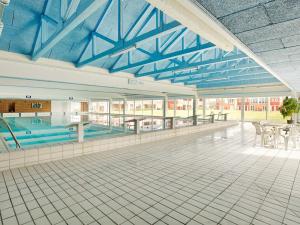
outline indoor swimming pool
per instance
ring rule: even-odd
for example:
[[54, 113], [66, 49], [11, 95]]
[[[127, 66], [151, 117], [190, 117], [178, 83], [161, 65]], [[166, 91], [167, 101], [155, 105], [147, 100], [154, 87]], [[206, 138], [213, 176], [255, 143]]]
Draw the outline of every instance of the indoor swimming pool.
[[6, 149], [13, 150], [17, 148], [14, 138], [5, 123], [5, 122], [8, 124], [20, 145], [22, 149], [41, 147], [52, 144], [71, 142], [77, 141], [77, 128], [73, 125], [79, 122], [83, 122], [87, 124], [84, 127], [84, 138], [90, 139], [100, 137], [108, 137], [127, 134], [131, 132], [121, 127], [111, 127], [94, 123], [89, 123], [89, 117], [87, 116], [71, 115], [73, 116], [58, 116], [36, 117], [14, 117], [2, 118], [6, 121], [0, 120], [0, 133], [2, 140], [6, 146]]

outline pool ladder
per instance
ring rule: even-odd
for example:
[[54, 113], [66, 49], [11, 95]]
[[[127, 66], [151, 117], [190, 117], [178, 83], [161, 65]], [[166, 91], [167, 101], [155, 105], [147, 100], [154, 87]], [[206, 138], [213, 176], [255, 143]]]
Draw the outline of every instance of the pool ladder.
[[19, 149], [21, 148], [20, 144], [17, 139], [10, 126], [3, 117], [0, 116], [0, 120], [2, 120], [5, 125], [8, 129], [10, 133], [13, 138], [14, 141], [16, 145], [16, 148]]

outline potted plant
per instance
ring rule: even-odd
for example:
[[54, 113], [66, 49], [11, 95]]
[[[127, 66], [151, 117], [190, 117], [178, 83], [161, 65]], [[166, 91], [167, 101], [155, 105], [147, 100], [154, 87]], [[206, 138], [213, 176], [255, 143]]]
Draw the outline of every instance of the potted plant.
[[280, 108], [280, 113], [282, 114], [283, 118], [290, 117], [290, 120], [287, 120], [288, 125], [293, 123], [292, 115], [295, 113], [298, 113], [300, 108], [298, 102], [296, 98], [290, 98], [286, 97], [283, 102], [283, 104]]

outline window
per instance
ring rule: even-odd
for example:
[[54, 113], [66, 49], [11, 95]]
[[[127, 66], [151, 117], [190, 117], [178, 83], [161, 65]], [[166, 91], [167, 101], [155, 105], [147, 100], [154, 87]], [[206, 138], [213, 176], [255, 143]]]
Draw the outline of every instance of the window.
[[201, 98], [197, 99], [197, 107], [196, 114], [202, 116], [203, 116], [203, 100], [204, 99]]
[[92, 102], [91, 111], [95, 113], [109, 113], [109, 101], [105, 100], [102, 101]]
[[153, 100], [153, 116], [163, 116], [163, 100]]
[[135, 100], [135, 115], [143, 115], [143, 104], [142, 100]]
[[130, 115], [134, 115], [135, 107], [135, 103], [132, 99], [131, 101], [126, 101], [126, 110], [125, 114]]
[[168, 105], [167, 109], [168, 107], [167, 113], [167, 117], [174, 117], [175, 115], [175, 100], [168, 100]]
[[191, 99], [175, 99], [176, 103], [175, 114], [176, 116], [185, 118], [191, 116], [193, 113], [193, 100]]
[[280, 107], [283, 103], [283, 101], [285, 97], [278, 97], [274, 98], [270, 98], [269, 106], [270, 109], [268, 113], [268, 120], [276, 122], [281, 122], [285, 123], [286, 121], [286, 119], [283, 119], [283, 118], [279, 110]]
[[266, 109], [267, 99], [264, 97], [254, 97], [250, 98], [245, 98], [245, 105], [249, 103], [250, 102], [252, 102], [250, 109], [252, 109], [249, 111], [245, 111], [245, 116], [244, 120], [247, 121], [255, 121], [266, 120]]
[[118, 101], [112, 101], [112, 114], [123, 114], [124, 104], [124, 102], [120, 100]]
[[143, 104], [142, 115], [151, 116], [152, 116], [152, 108], [153, 110], [152, 100], [143, 100], [142, 103]]
[[81, 112], [81, 103], [79, 102], [71, 102], [71, 113]]
[[228, 113], [227, 118], [229, 120], [241, 120], [241, 111], [242, 99], [240, 98], [223, 98], [223, 108], [222, 112], [224, 113]]

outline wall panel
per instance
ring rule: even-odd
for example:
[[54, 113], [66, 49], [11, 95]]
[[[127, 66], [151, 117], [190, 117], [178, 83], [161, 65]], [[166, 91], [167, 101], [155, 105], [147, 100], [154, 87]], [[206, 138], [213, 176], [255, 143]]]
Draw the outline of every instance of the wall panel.
[[[16, 112], [17, 113], [36, 112], [51, 112], [51, 101], [49, 100], [31, 100], [13, 99], [1, 99], [0, 102], [0, 113]], [[34, 107], [38, 105], [36, 104], [40, 104], [41, 106], [41, 108], [36, 108]]]

